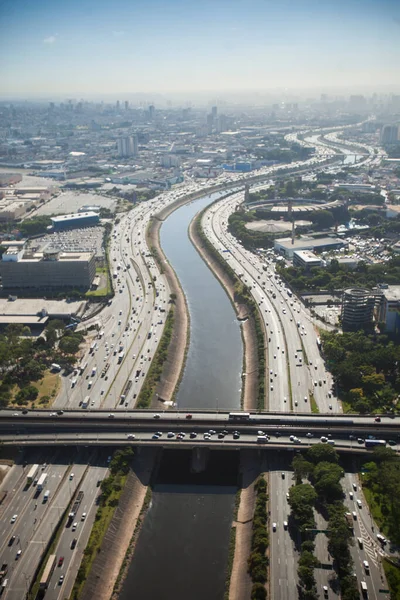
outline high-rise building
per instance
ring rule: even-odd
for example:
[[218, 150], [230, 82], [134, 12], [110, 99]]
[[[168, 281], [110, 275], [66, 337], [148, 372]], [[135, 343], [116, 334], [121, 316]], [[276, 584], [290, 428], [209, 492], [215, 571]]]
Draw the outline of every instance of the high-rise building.
[[341, 315], [342, 325], [343, 331], [357, 331], [371, 328], [373, 322], [373, 318], [376, 296], [373, 292], [367, 289], [359, 288], [349, 288], [343, 291]]
[[125, 101], [124, 106], [125, 104], [125, 110], [128, 110], [129, 108], [129, 101]]
[[214, 119], [212, 114], [208, 114], [207, 117], [207, 133], [210, 134], [212, 133], [213, 129], [213, 125]]
[[119, 110], [120, 108], [120, 103], [119, 99], [116, 103], [116, 109]]
[[130, 136], [122, 137], [117, 140], [117, 144], [118, 154], [121, 157], [129, 157], [136, 156], [138, 152], [138, 140], [137, 135], [133, 135], [135, 136]]
[[154, 120], [155, 116], [155, 107], [154, 105], [150, 105], [148, 109], [149, 116], [150, 120]]
[[220, 133], [226, 131], [227, 127], [227, 117], [224, 115], [222, 114], [218, 116], [216, 125], [216, 129], [217, 133]]
[[394, 144], [398, 142], [399, 138], [398, 133], [399, 133], [397, 125], [384, 125], [381, 130], [380, 141], [383, 144]]
[[216, 118], [217, 117], [217, 113], [218, 111], [217, 106], [213, 106], [211, 110], [211, 115], [212, 113], [213, 118]]

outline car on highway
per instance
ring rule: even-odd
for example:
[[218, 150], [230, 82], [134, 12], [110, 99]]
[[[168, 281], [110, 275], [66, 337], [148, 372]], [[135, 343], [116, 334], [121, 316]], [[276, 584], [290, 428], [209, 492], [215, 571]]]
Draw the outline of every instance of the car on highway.
[[58, 563], [58, 567], [61, 567], [63, 565], [64, 561], [64, 556], [60, 556]]
[[9, 540], [8, 545], [8, 546], [12, 546], [16, 538], [15, 534], [14, 536], [13, 534]]
[[58, 585], [61, 586], [64, 580], [64, 575], [61, 575], [58, 581]]
[[278, 523], [274, 522], [272, 524], [272, 530], [275, 532], [277, 529], [277, 524]]
[[14, 524], [16, 521], [18, 517], [18, 515], [16, 514], [14, 514], [11, 519], [11, 524]]
[[74, 476], [74, 473], [70, 473], [69, 480], [73, 480]]
[[74, 522], [72, 526], [71, 531], [74, 531], [72, 532], [76, 531], [78, 524], [78, 522]]
[[23, 550], [19, 549], [16, 554], [16, 557], [15, 557], [17, 561], [19, 559], [22, 553], [22, 551]]
[[367, 560], [365, 560], [364, 559], [363, 564], [366, 574], [369, 574], [369, 564]]
[[85, 521], [87, 514], [85, 511], [83, 514], [82, 512], [81, 521]]
[[71, 544], [70, 548], [73, 549], [76, 547], [77, 542], [77, 538], [74, 538], [71, 543]]

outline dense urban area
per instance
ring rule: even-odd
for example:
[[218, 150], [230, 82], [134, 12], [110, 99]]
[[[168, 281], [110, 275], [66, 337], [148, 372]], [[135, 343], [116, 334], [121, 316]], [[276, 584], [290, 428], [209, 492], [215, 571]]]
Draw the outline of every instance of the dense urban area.
[[324, 94], [306, 99], [288, 95], [251, 104], [225, 101], [195, 104], [91, 101], [0, 101], [0, 478], [1, 554], [0, 593], [4, 599], [89, 600], [175, 598], [234, 600], [400, 599], [400, 95], [379, 93], [367, 95]]

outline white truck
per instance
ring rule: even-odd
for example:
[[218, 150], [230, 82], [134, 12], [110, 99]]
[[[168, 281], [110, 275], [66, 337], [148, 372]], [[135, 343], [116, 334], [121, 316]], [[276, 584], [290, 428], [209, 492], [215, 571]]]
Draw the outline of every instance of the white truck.
[[37, 491], [42, 491], [45, 484], [48, 476], [47, 473], [42, 473], [42, 474], [39, 479], [37, 485]]
[[81, 409], [86, 409], [89, 405], [90, 400], [90, 396], [86, 396], [83, 401], [81, 407], [83, 408]]

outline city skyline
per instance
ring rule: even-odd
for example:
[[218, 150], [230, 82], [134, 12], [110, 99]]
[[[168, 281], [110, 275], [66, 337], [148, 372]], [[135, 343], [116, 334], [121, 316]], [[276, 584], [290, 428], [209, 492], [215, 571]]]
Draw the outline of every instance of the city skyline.
[[132, 5], [125, 0], [118, 0], [112, 4], [90, 0], [73, 0], [66, 5], [40, 0], [33, 5], [17, 0], [13, 2], [7, 0], [0, 5], [0, 24], [2, 55], [2, 97], [55, 97], [75, 94], [82, 97], [110, 96], [144, 94], [162, 94], [241, 93], [305, 90], [329, 91], [338, 88], [351, 91], [383, 87], [395, 92], [400, 86], [398, 67], [400, 56], [400, 9], [394, 1], [360, 3], [356, 0], [334, 2], [330, 0], [322, 6], [314, 0], [278, 3], [262, 0], [223, 2], [186, 3], [181, 0], [174, 0], [166, 4], [156, 0]]

